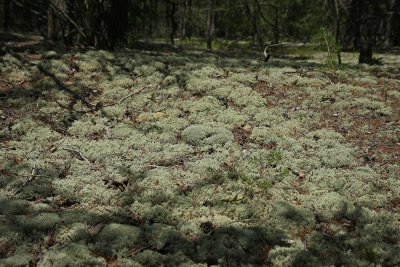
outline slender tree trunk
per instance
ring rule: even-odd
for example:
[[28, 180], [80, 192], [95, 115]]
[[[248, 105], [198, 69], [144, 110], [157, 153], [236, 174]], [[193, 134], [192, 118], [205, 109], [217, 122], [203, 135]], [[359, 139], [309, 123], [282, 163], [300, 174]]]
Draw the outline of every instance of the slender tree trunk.
[[276, 0], [275, 5], [275, 10], [274, 27], [274, 43], [277, 44], [279, 43], [279, 16], [278, 3]]
[[171, 4], [171, 18], [170, 16], [171, 22], [171, 31], [170, 36], [171, 44], [175, 44], [174, 40], [176, 33], [178, 24], [177, 26], [177, 24], [175, 16], [176, 12], [176, 4], [175, 0], [173, 0]]
[[166, 6], [166, 12], [167, 26], [170, 27], [169, 39], [172, 45], [173, 43], [174, 45], [174, 40], [177, 29], [177, 23], [175, 18], [176, 8], [176, 4], [175, 0], [168, 0]]
[[[286, 16], [287, 16], [286, 20], [290, 22], [291, 21], [293, 21], [293, 14], [296, 12], [293, 12], [293, 3], [290, 1], [288, 1], [287, 5]], [[291, 23], [285, 23], [286, 25], [286, 29], [288, 37], [289, 36], [293, 36], [293, 27]]]
[[254, 1], [257, 6], [257, 11], [258, 9], [257, 16], [258, 16], [262, 18], [265, 23], [269, 25], [272, 29], [274, 37], [274, 43], [277, 44], [279, 43], [280, 34], [279, 27], [279, 17], [278, 6], [278, 2], [275, 2], [275, 5], [268, 5], [271, 7], [275, 9], [275, 14], [274, 23], [271, 23], [265, 16], [262, 11], [262, 8], [258, 0], [254, 0]]
[[214, 12], [214, 8], [215, 0], [209, 0], [208, 10], [207, 23], [207, 48], [211, 50], [212, 48], [212, 40], [213, 30], [213, 26], [214, 20], [213, 22]]
[[353, 35], [352, 42], [352, 48], [354, 52], [360, 48], [361, 36], [361, 15], [362, 15], [359, 8], [358, 0], [352, 0], [351, 4], [350, 5], [349, 11], [351, 23], [351, 27], [349, 31], [350, 33], [351, 31]]
[[[338, 0], [334, 0], [336, 17], [335, 16], [336, 28], [336, 44], [339, 45], [340, 43], [340, 12], [338, 4]], [[338, 59], [338, 63], [341, 64], [342, 64], [340, 50], [339, 48], [337, 54]]]
[[6, 17], [5, 12], [6, 4], [5, 0], [0, 0], [0, 29], [6, 28], [5, 27], [6, 21], [5, 23]]
[[400, 32], [400, 2], [397, 1], [394, 7], [393, 13], [394, 12], [391, 28], [392, 30], [392, 44], [395, 46], [400, 46], [400, 35], [395, 33], [397, 33]]
[[54, 12], [51, 7], [48, 8], [47, 17], [47, 36], [49, 40], [55, 40], [55, 16]]
[[264, 46], [264, 41], [261, 33], [258, 26], [257, 22], [257, 18], [254, 13], [253, 15], [251, 12], [250, 6], [249, 5], [248, 0], [243, 0], [244, 6], [245, 6], [245, 10], [249, 19], [251, 22], [253, 30], [257, 37], [260, 47], [263, 48]]
[[192, 20], [192, 0], [188, 0], [188, 18], [186, 22], [187, 22], [186, 30], [186, 34], [189, 39], [190, 39], [193, 33]]
[[187, 19], [187, 0], [183, 0], [183, 8], [182, 12], [183, 14], [181, 20], [181, 38], [184, 38], [186, 35]]
[[392, 23], [395, 12], [394, 8], [396, 3], [396, 0], [391, 0], [389, 6], [388, 15], [386, 20], [385, 37], [385, 46], [389, 46], [393, 45], [392, 27]]
[[153, 34], [153, 32], [156, 27], [157, 21], [157, 7], [156, 2], [155, 0], [151, 0], [150, 3], [150, 13], [153, 19], [150, 21], [149, 26], [149, 31], [148, 33], [151, 37]]
[[[224, 37], [225, 39], [229, 39], [230, 34], [229, 23], [226, 23], [226, 21], [224, 21]], [[231, 2], [230, 0], [227, 0], [226, 7], [226, 9], [224, 13], [225, 18], [229, 18], [229, 17]]]
[[5, 14], [4, 21], [4, 28], [6, 31], [10, 28], [11, 22], [10, 12], [11, 10], [11, 1], [9, 0], [5, 0], [4, 5], [4, 10]]

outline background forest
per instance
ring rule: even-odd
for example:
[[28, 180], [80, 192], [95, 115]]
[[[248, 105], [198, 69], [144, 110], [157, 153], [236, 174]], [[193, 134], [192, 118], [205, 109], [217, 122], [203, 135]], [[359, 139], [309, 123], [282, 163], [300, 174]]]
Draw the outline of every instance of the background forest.
[[35, 32], [54, 40], [62, 41], [65, 45], [81, 45], [112, 49], [117, 45], [137, 43], [139, 41], [167, 41], [173, 44], [192, 44], [200, 41], [206, 43], [208, 50], [214, 45], [225, 49], [240, 45], [240, 41], [250, 41], [251, 45], [261, 49], [267, 44], [277, 44], [283, 42], [309, 42], [321, 27], [327, 28], [334, 36], [344, 50], [360, 51], [359, 63], [373, 63], [372, 50], [387, 48], [400, 45], [400, 1], [396, 0], [279, 0], [209, 0], [205, 1], [193, 0], [142, 0], [138, 1], [122, 0], [87, 0], [83, 1], [67, 0], [0, 0], [0, 14], [1, 22], [5, 29], [28, 32]]

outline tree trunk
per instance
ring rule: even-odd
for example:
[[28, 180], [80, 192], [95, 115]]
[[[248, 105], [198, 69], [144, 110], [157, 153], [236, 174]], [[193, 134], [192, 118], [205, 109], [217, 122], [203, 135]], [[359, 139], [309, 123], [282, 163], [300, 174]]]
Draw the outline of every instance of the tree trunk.
[[387, 16], [386, 20], [385, 39], [385, 46], [387, 46], [388, 47], [393, 45], [392, 23], [395, 12], [394, 8], [395, 6], [396, 0], [391, 0], [389, 4], [388, 16]]
[[279, 15], [278, 4], [276, 0], [275, 6], [275, 10], [274, 27], [274, 43], [277, 44], [279, 43], [279, 17], [278, 17]]
[[5, 0], [4, 5], [4, 29], [7, 31], [10, 27], [11, 23], [10, 10], [11, 1], [9, 0]]
[[212, 48], [212, 44], [213, 26], [213, 17], [215, 0], [209, 0], [208, 10], [207, 23], [207, 48], [211, 50]]
[[127, 30], [128, 20], [129, 0], [112, 0], [110, 10], [108, 11], [104, 11], [106, 15], [108, 13], [108, 19], [104, 22], [106, 22], [107, 38], [107, 44], [109, 49], [112, 50], [115, 48], [117, 41], [123, 39]]
[[[290, 1], [289, 0], [287, 4], [286, 11], [287, 21], [293, 21], [293, 14], [296, 12], [293, 12], [293, 6], [292, 8], [293, 3]], [[287, 25], [285, 26], [286, 30], [288, 36], [293, 36], [293, 25], [290, 23], [286, 23]]]
[[[340, 44], [340, 12], [338, 4], [338, 0], [334, 0], [336, 17], [335, 16], [336, 28], [336, 43], [339, 47]], [[339, 48], [337, 54], [338, 59], [338, 63], [339, 65], [342, 64], [340, 50], [340, 48]]]
[[353, 0], [351, 3], [349, 10], [350, 17], [351, 21], [351, 27], [350, 31], [351, 31], [353, 35], [352, 42], [352, 47], [353, 51], [359, 50], [360, 49], [361, 35], [361, 17], [362, 15], [360, 10], [360, 6], [357, 0]]
[[360, 45], [359, 63], [360, 64], [364, 63], [367, 64], [371, 64], [373, 61], [373, 52], [372, 45], [368, 43], [364, 44], [364, 43]]
[[395, 46], [400, 46], [400, 35], [395, 33], [397, 33], [400, 32], [400, 2], [397, 1], [394, 7], [394, 13], [392, 21], [391, 30], [392, 28], [392, 44]]
[[157, 2], [155, 0], [151, 0], [150, 3], [150, 13], [152, 18], [154, 18], [150, 21], [149, 26], [148, 35], [152, 36], [153, 34], [154, 29], [158, 28], [157, 27], [157, 20], [158, 22], [157, 15]]
[[261, 33], [258, 26], [257, 22], [257, 18], [254, 13], [253, 15], [252, 15], [250, 7], [248, 3], [248, 0], [243, 0], [243, 5], [244, 3], [246, 14], [247, 12], [248, 17], [251, 22], [253, 30], [257, 37], [260, 47], [263, 48], [264, 46], [264, 41]]
[[184, 38], [186, 35], [187, 17], [187, 0], [184, 0], [183, 3], [183, 8], [182, 15], [183, 13], [181, 20], [181, 32], [180, 34], [181, 38]]
[[177, 23], [175, 19], [176, 8], [176, 4], [175, 0], [174, 0], [172, 1], [171, 2], [171, 10], [170, 15], [171, 25], [171, 29], [170, 36], [171, 44], [175, 45], [174, 39], [176, 34], [177, 28]]
[[0, 29], [6, 28], [5, 27], [6, 23], [6, 13], [5, 15], [6, 1], [4, 0], [0, 0]]
[[188, 0], [188, 18], [186, 22], [187, 22], [186, 29], [186, 37], [190, 39], [193, 33], [192, 22], [192, 0]]
[[166, 13], [167, 27], [171, 28], [170, 29], [169, 35], [168, 38], [172, 45], [173, 44], [174, 46], [174, 40], [177, 28], [177, 24], [175, 18], [176, 8], [176, 4], [175, 0], [168, 0], [166, 4]]
[[55, 40], [55, 17], [54, 12], [51, 7], [48, 8], [47, 17], [47, 35], [49, 40]]
[[[225, 20], [224, 25], [224, 37], [225, 39], [229, 39], [230, 37], [230, 26], [228, 22], [227, 24]], [[229, 18], [230, 17], [230, 13], [231, 1], [229, 0], [227, 0], [226, 6], [226, 10], [225, 10], [223, 15], [225, 18]]]
[[378, 23], [375, 18], [376, 14], [373, 12], [377, 12], [374, 10], [370, 10], [374, 8], [373, 4], [375, 0], [353, 0], [351, 3], [351, 7], [350, 14], [352, 14], [353, 26], [355, 37], [354, 41], [358, 43], [357, 44], [359, 49], [359, 63], [362, 64], [362, 63], [371, 64], [373, 61], [373, 52], [375, 33], [374, 28], [377, 26], [374, 24]]

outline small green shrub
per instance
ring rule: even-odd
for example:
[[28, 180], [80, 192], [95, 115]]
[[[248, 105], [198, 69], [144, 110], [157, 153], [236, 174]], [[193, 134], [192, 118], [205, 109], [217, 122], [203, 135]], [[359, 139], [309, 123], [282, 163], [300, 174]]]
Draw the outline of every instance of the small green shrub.
[[338, 63], [337, 60], [339, 54], [340, 57], [340, 46], [339, 46], [335, 37], [332, 32], [328, 29], [324, 27], [321, 27], [317, 33], [312, 37], [312, 42], [315, 50], [324, 52], [327, 54], [326, 57], [325, 63], [329, 69], [335, 72], [337, 70], [339, 61]]

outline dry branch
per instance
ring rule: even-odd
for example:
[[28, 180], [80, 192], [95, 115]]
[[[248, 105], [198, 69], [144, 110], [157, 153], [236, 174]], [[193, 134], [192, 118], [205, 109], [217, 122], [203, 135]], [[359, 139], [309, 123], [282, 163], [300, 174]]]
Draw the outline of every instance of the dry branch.
[[65, 143], [63, 142], [67, 139], [62, 139], [59, 143], [52, 146], [49, 150], [49, 152], [53, 153], [54, 152], [55, 152], [62, 143]]
[[85, 157], [84, 156], [81, 151], [69, 148], [64, 147], [61, 149], [71, 152], [77, 156], [78, 156], [78, 158], [82, 161], [84, 161], [90, 164], [91, 162]]
[[81, 102], [92, 110], [94, 110], [96, 107], [97, 106], [91, 103], [82, 96], [75, 92], [69, 88], [52, 73], [44, 68], [43, 66], [39, 65], [37, 65], [38, 69], [45, 75], [51, 78], [56, 84], [59, 88], [75, 97], [77, 99], [81, 101]]
[[125, 96], [119, 100], [113, 103], [108, 104], [101, 106], [104, 107], [108, 107], [120, 104], [127, 99], [132, 96], [136, 95], [140, 93], [151, 86], [147, 85], [143, 87], [139, 90], [135, 92], [133, 92]]

